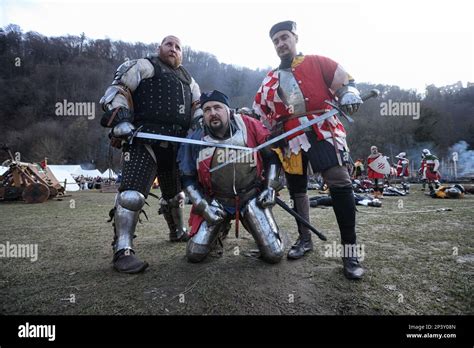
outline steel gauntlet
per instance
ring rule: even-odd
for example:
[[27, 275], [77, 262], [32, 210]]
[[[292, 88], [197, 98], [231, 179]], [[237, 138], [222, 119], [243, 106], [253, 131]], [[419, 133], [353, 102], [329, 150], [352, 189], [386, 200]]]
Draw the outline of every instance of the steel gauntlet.
[[193, 204], [197, 213], [205, 218], [209, 225], [213, 225], [219, 223], [223, 220], [225, 216], [225, 212], [222, 208], [218, 206], [218, 203], [214, 200], [210, 205], [206, 200], [198, 189], [194, 185], [190, 185], [185, 188], [185, 191], [190, 200]]
[[350, 115], [351, 115], [357, 111], [359, 107], [363, 102], [361, 98], [358, 89], [352, 86], [348, 85], [340, 88], [335, 93], [342, 110]]

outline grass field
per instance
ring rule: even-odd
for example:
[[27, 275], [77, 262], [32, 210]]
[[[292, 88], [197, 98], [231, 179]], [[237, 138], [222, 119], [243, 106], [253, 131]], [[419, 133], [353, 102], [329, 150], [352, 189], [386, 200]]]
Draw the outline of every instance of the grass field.
[[[144, 274], [126, 275], [115, 272], [111, 265], [112, 225], [106, 222], [115, 194], [94, 192], [71, 193], [69, 197], [40, 204], [29, 205], [22, 202], [0, 203], [0, 244], [38, 244], [38, 260], [33, 262], [26, 258], [0, 257], [0, 314], [205, 314], [370, 314], [435, 314], [473, 314], [474, 234], [474, 196], [468, 195], [462, 200], [433, 199], [424, 195], [417, 185], [413, 185], [411, 194], [405, 197], [386, 197], [381, 208], [358, 207], [358, 243], [364, 246], [366, 275], [362, 281], [349, 281], [343, 277], [341, 259], [325, 256], [326, 245], [339, 241], [339, 234], [332, 208], [311, 208], [312, 223], [329, 237], [327, 243], [315, 238], [315, 250], [299, 261], [282, 260], [278, 265], [268, 265], [247, 253], [256, 247], [251, 236], [242, 227], [239, 239], [235, 238], [233, 229], [225, 241], [223, 257], [212, 255], [202, 264], [189, 264], [185, 258], [185, 245], [167, 242], [168, 232], [163, 217], [157, 214], [158, 201], [150, 196], [147, 211], [150, 220], [138, 226], [135, 248], [139, 257], [149, 262], [150, 266]], [[274, 212], [285, 239], [293, 242], [297, 236], [294, 220], [277, 206]], [[289, 200], [285, 190], [281, 199]], [[435, 211], [442, 208], [451, 208], [451, 211]]]

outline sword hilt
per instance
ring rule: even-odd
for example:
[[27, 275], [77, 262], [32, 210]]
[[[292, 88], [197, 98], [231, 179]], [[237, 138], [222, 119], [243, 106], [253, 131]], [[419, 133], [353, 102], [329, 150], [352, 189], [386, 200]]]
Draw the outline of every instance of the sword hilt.
[[336, 105], [336, 103], [333, 103], [327, 100], [325, 100], [325, 103], [331, 106], [335, 109], [338, 110], [339, 114], [345, 118], [346, 118], [348, 122], [352, 123], [355, 121], [341, 109], [339, 105]]
[[[355, 121], [341, 109], [340, 106], [327, 100], [326, 99], [325, 103], [331, 106], [337, 110], [338, 110], [340, 115], [347, 119], [348, 122], [352, 123]], [[361, 97], [362, 101], [365, 101], [371, 98], [377, 97], [380, 93], [380, 91], [376, 89], [373, 89], [368, 92], [362, 95]]]

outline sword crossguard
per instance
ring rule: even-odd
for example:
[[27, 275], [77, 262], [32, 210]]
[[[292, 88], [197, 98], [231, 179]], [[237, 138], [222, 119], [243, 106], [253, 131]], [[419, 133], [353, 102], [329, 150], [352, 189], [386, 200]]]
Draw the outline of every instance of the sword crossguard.
[[130, 145], [132, 144], [133, 140], [136, 136], [141, 130], [143, 127], [143, 125], [142, 125], [136, 129], [130, 138], [129, 142], [127, 143]]
[[338, 110], [339, 114], [345, 118], [346, 118], [348, 122], [352, 123], [355, 121], [341, 109], [339, 105], [328, 100], [325, 100], [325, 103], [329, 105], [335, 109]]

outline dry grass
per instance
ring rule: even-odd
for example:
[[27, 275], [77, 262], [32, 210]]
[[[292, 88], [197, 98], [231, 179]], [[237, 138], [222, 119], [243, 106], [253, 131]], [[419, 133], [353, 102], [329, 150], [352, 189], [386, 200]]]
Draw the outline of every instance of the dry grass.
[[[125, 275], [116, 273], [111, 266], [111, 250], [112, 226], [106, 222], [115, 195], [92, 192], [75, 193], [61, 201], [49, 201], [43, 204], [29, 205], [20, 202], [0, 204], [0, 243], [38, 244], [39, 256], [36, 262], [18, 258], [0, 258], [0, 313], [6, 314], [296, 314], [473, 314], [473, 271], [474, 251], [473, 236], [474, 196], [468, 196], [462, 200], [437, 200], [424, 196], [414, 184], [412, 194], [402, 198], [404, 208], [399, 208], [399, 197], [385, 198], [382, 208], [358, 207], [358, 242], [364, 245], [367, 274], [361, 282], [348, 281], [343, 277], [340, 259], [324, 257], [324, 244], [339, 240], [339, 234], [332, 209], [315, 208], [310, 211], [313, 223], [328, 236], [327, 243], [316, 239], [316, 250], [301, 260], [291, 262], [284, 259], [279, 265], [268, 265], [245, 254], [256, 247], [251, 236], [242, 229], [237, 240], [232, 232], [225, 241], [224, 256], [211, 256], [201, 264], [188, 264], [184, 257], [185, 245], [168, 243], [166, 226], [162, 217], [157, 215], [157, 200], [150, 197], [147, 212], [150, 219], [139, 226], [135, 245], [138, 256], [150, 263], [150, 268], [142, 275]], [[294, 220], [278, 207], [274, 211], [281, 229], [293, 242], [297, 235]], [[453, 211], [435, 212], [422, 212], [448, 207]], [[68, 301], [72, 293], [76, 303]], [[285, 191], [282, 198], [289, 199]], [[71, 198], [76, 206], [71, 208]]]

